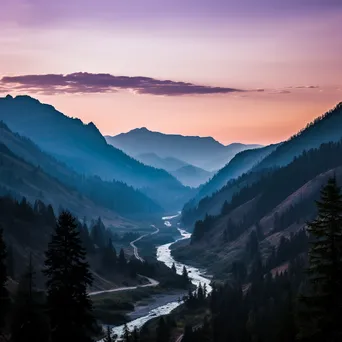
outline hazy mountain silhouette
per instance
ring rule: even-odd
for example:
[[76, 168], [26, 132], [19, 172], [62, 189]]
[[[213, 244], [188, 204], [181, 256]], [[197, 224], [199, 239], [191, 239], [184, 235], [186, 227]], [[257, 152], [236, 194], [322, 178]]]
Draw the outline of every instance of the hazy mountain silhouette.
[[135, 159], [139, 160], [140, 161], [146, 165], [152, 166], [156, 168], [160, 168], [165, 170], [169, 172], [174, 171], [181, 168], [182, 167], [189, 165], [189, 164], [183, 161], [176, 158], [171, 157], [167, 157], [163, 158], [154, 153], [145, 153], [135, 156]]
[[262, 148], [246, 150], [239, 153], [235, 155], [235, 156], [226, 166], [221, 169], [205, 184], [201, 188], [196, 198], [200, 199], [211, 194], [220, 189], [227, 184], [227, 182], [233, 179], [237, 178], [243, 174], [249, 171], [273, 151], [277, 148], [278, 144], [273, 144]]
[[144, 164], [163, 169], [167, 171], [180, 181], [184, 185], [193, 187], [197, 187], [203, 184], [210, 179], [213, 173], [192, 165], [184, 162], [178, 159], [171, 157], [162, 158], [158, 156], [154, 153], [147, 153], [136, 156], [136, 159], [144, 163]]
[[208, 181], [213, 174], [213, 173], [194, 166], [192, 165], [186, 165], [170, 173], [173, 175], [185, 185], [187, 185], [193, 187], [198, 187]]
[[37, 199], [53, 206], [57, 212], [60, 207], [67, 208], [74, 213], [82, 217], [86, 216], [90, 218], [95, 218], [101, 216], [105, 221], [109, 221], [118, 226], [123, 225], [127, 225], [127, 221], [118, 215], [115, 211], [109, 210], [95, 203], [87, 197], [83, 196], [76, 190], [63, 184], [62, 182], [44, 172], [41, 168], [33, 165], [20, 158], [10, 151], [6, 145], [0, 143], [0, 195], [9, 195], [19, 200], [24, 197], [33, 204]]
[[[319, 117], [309, 124], [302, 130], [287, 141], [277, 145], [273, 145], [274, 151], [266, 154], [263, 159], [255, 166], [251, 168], [248, 174], [245, 174], [235, 180], [231, 180], [217, 192], [213, 193], [210, 188], [206, 192], [206, 185], [202, 187], [197, 195], [184, 206], [184, 212], [190, 213], [188, 222], [192, 222], [208, 213], [216, 213], [220, 211], [224, 202], [229, 201], [246, 186], [251, 186], [262, 178], [267, 177], [268, 171], [290, 164], [304, 152], [314, 148], [320, 147], [322, 143], [336, 142], [342, 140], [342, 105], [341, 103], [325, 114]], [[224, 174], [240, 160], [243, 166], [245, 160], [238, 155], [236, 160], [220, 171], [217, 175]], [[215, 176], [209, 185], [215, 184]], [[267, 147], [258, 152], [265, 151]]]
[[274, 151], [256, 166], [255, 169], [258, 170], [266, 168], [283, 166], [289, 164], [293, 159], [301, 154], [305, 150], [319, 147], [322, 143], [339, 141], [342, 136], [342, 101], [334, 108], [316, 119], [287, 141], [282, 144]]
[[[215, 269], [220, 275], [233, 261], [240, 260], [246, 255], [246, 247], [251, 232], [259, 227], [262, 248], [276, 247], [282, 236], [288, 237], [307, 226], [307, 222], [316, 217], [317, 209], [314, 201], [319, 199], [320, 191], [330, 177], [335, 177], [340, 185], [342, 180], [342, 139], [338, 142], [331, 142], [323, 144], [318, 148], [305, 151], [290, 163], [280, 168], [265, 170], [262, 177], [257, 178], [254, 183], [247, 186], [242, 184], [243, 178], [233, 181], [211, 197], [206, 198], [197, 208], [187, 212], [184, 218], [194, 222], [193, 218], [204, 220], [202, 224], [195, 224], [202, 230], [200, 239], [197, 243], [193, 243], [173, 252], [179, 258], [192, 259], [205, 265], [211, 270]], [[231, 196], [231, 190], [234, 185], [237, 190], [234, 196]], [[252, 171], [251, 176], [257, 174]], [[240, 182], [240, 189], [236, 188]], [[206, 215], [216, 215], [212, 217]], [[228, 237], [225, 241], [224, 236]]]
[[166, 207], [178, 204], [180, 199], [187, 198], [189, 191], [179, 181], [165, 171], [147, 166], [130, 157], [121, 151], [108, 144], [93, 123], [85, 124], [79, 119], [67, 117], [50, 105], [40, 103], [39, 101], [28, 96], [20, 96], [14, 97], [0, 98], [0, 119], [8, 125], [10, 129], [33, 140], [40, 148], [71, 167], [77, 172], [87, 175], [99, 175], [102, 179], [111, 181], [115, 179], [141, 189], [152, 198], [159, 201], [162, 206]]
[[[0, 122], [0, 142], [9, 148], [14, 154], [40, 169], [80, 195], [86, 197], [98, 205], [124, 215], [141, 214], [162, 211], [162, 208], [141, 192], [132, 188], [121, 182], [111, 181], [113, 182], [103, 181], [98, 177], [94, 176], [85, 177], [80, 175], [43, 151], [29, 139], [12, 132], [3, 122]], [[47, 191], [42, 187], [38, 187], [42, 191]]]
[[148, 153], [154, 153], [162, 158], [171, 157], [178, 159], [208, 171], [214, 171], [219, 169], [231, 160], [235, 154], [246, 149], [260, 147], [260, 145], [247, 145], [236, 143], [225, 146], [211, 137], [185, 136], [173, 134], [166, 134], [150, 131], [144, 127], [129, 131], [128, 133], [123, 133], [113, 137], [109, 136], [106, 137], [107, 142], [120, 149], [132, 156]]

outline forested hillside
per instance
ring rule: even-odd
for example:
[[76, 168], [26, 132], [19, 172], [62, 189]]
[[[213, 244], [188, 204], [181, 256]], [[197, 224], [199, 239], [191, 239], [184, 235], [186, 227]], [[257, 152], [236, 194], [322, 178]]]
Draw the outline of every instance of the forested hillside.
[[[307, 125], [305, 129], [302, 130], [287, 141], [277, 145], [270, 146], [254, 152], [248, 151], [236, 156], [234, 160], [223, 169], [218, 172], [216, 177], [200, 190], [199, 194], [185, 205], [182, 213], [183, 221], [186, 225], [191, 225], [198, 219], [204, 218], [205, 214], [217, 215], [225, 201], [230, 202], [233, 196], [238, 194], [243, 187], [250, 186], [261, 179], [268, 177], [268, 174], [277, 168], [284, 167], [300, 156], [304, 152], [314, 148], [318, 148], [322, 143], [337, 142], [341, 140], [342, 136], [342, 132], [340, 128], [342, 123], [342, 105], [338, 104], [336, 107]], [[241, 175], [237, 179], [228, 181], [222, 188], [218, 189], [215, 183], [219, 184], [223, 176], [224, 180], [231, 170], [243, 168], [245, 162], [243, 156], [248, 153], [255, 157], [257, 154], [266, 152], [258, 162], [245, 174]], [[207, 186], [209, 190], [206, 192]]]
[[[115, 181], [103, 181], [99, 177], [80, 175], [64, 164], [44, 152], [30, 140], [12, 132], [5, 124], [0, 122], [0, 142], [9, 148], [9, 150], [23, 160], [19, 164], [19, 159], [13, 155], [12, 163], [6, 165], [8, 175], [16, 174], [17, 179], [20, 178], [28, 184], [34, 179], [27, 172], [24, 178], [16, 168], [28, 168], [35, 169], [36, 175], [35, 189], [25, 191], [19, 189], [20, 182], [11, 181], [1, 178], [3, 186], [15, 191], [19, 192], [27, 197], [50, 200], [55, 206], [62, 205], [68, 205], [68, 203], [63, 203], [60, 198], [55, 198], [52, 189], [47, 193], [44, 183], [39, 183], [38, 174], [44, 174], [54, 182], [58, 182], [77, 198], [73, 201], [77, 202], [83, 199], [94, 202], [97, 206], [111, 210], [122, 215], [141, 215], [161, 212], [162, 208], [141, 192], [121, 182]], [[5, 170], [2, 171], [3, 178]], [[40, 196], [45, 193], [45, 197]]]
[[[326, 182], [328, 178], [335, 174], [338, 180], [342, 180], [342, 142], [334, 143], [324, 144], [319, 148], [305, 152], [288, 165], [279, 169], [271, 170], [261, 176], [259, 180], [250, 185], [244, 187], [223, 204], [220, 214], [214, 216], [208, 215], [203, 219], [196, 222], [190, 246], [178, 248], [175, 252], [176, 257], [200, 260], [218, 272], [227, 272], [231, 263], [237, 260], [244, 259], [248, 253], [247, 245], [253, 230], [257, 229], [264, 257], [270, 254], [273, 246], [277, 246], [281, 236], [288, 236], [292, 232], [296, 232], [305, 226], [305, 221], [315, 216], [314, 200], [318, 199], [320, 187]], [[225, 188], [220, 191], [224, 192]]]
[[130, 157], [121, 151], [106, 143], [105, 139], [93, 123], [85, 124], [79, 119], [68, 117], [58, 111], [52, 106], [40, 103], [39, 101], [28, 96], [18, 96], [14, 98], [9, 96], [0, 99], [0, 119], [13, 131], [32, 140], [44, 151], [50, 154], [57, 159], [65, 163], [76, 171], [87, 176], [96, 175], [107, 181], [121, 181], [140, 189], [153, 199], [158, 201], [161, 206], [175, 206], [180, 199], [186, 199], [190, 190], [181, 185], [179, 181], [165, 171], [147, 166]]

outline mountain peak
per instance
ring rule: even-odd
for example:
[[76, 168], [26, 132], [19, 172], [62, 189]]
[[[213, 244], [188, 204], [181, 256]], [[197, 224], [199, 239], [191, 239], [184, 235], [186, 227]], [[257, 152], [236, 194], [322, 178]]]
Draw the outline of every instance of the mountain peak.
[[150, 130], [145, 127], [139, 127], [141, 128], [136, 128], [128, 132], [129, 133], [136, 132], [140, 132], [142, 133], [147, 132], [151, 132]]

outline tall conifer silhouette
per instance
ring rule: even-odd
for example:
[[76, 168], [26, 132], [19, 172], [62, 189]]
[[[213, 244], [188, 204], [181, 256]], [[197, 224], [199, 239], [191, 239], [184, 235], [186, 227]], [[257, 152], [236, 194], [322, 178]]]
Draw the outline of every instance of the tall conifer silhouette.
[[304, 305], [303, 320], [300, 324], [302, 327], [300, 335], [301, 340], [306, 341], [326, 341], [333, 342], [342, 341], [342, 328], [341, 324], [342, 310], [342, 199], [341, 189], [338, 186], [335, 178], [331, 178], [321, 192], [321, 199], [317, 202], [318, 214], [317, 218], [308, 225], [308, 230], [311, 235], [313, 240], [309, 253], [309, 267], [308, 271], [311, 288], [311, 292], [306, 296], [301, 297]]
[[52, 342], [71, 341], [83, 342], [90, 341], [91, 332], [94, 325], [94, 319], [92, 313], [92, 303], [87, 293], [87, 289], [92, 283], [93, 279], [86, 258], [86, 252], [82, 245], [78, 229], [76, 220], [69, 212], [63, 211], [60, 215], [57, 222], [56, 229], [49, 244], [46, 254], [45, 268], [44, 273], [47, 277], [47, 303], [52, 331]]

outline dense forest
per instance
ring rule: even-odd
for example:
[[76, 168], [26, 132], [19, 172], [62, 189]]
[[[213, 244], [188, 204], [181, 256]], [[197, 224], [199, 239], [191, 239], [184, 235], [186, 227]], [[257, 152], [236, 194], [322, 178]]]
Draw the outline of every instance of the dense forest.
[[67, 211], [61, 211], [57, 218], [52, 207], [38, 200], [32, 205], [24, 198], [19, 200], [6, 196], [0, 198], [0, 338], [11, 341], [59, 341], [70, 338], [75, 341], [90, 341], [101, 335], [101, 330], [94, 314], [88, 292], [92, 288], [97, 277], [101, 276], [114, 283], [123, 280], [139, 283], [141, 276], [153, 277], [159, 281], [161, 286], [184, 289], [189, 287], [189, 278], [177, 274], [163, 264], [155, 262], [143, 262], [127, 256], [123, 248], [117, 251], [115, 245], [126, 244], [137, 236], [133, 233], [118, 235], [105, 227], [100, 218], [87, 224], [85, 220], [80, 221]]
[[[302, 155], [294, 159], [292, 163], [284, 167], [277, 169], [264, 171], [260, 176], [258, 181], [244, 187], [233, 195], [231, 201], [224, 201], [220, 214], [210, 220], [218, 219], [227, 214], [241, 205], [255, 198], [258, 198], [252, 210], [242, 221], [232, 223], [235, 237], [236, 238], [248, 228], [260, 220], [261, 218], [298, 189], [318, 175], [324, 172], [342, 165], [342, 141], [335, 143], [322, 144], [319, 148], [303, 152]], [[292, 212], [287, 213], [287, 218], [278, 218], [284, 221], [290, 217], [293, 222], [307, 215], [315, 215], [314, 201], [310, 199], [295, 205]], [[183, 213], [184, 220], [190, 222], [201, 213], [205, 212], [208, 207], [208, 203], [215, 200], [215, 194], [212, 197], [203, 199], [197, 208]], [[212, 225], [206, 224], [208, 221], [208, 216], [196, 223], [193, 236], [193, 240], [198, 240]], [[281, 225], [286, 222], [276, 222], [277, 229], [281, 229]], [[219, 191], [224, 192], [226, 187], [230, 187], [231, 183]], [[241, 179], [248, 177], [248, 175], [243, 175]]]
[[[201, 341], [215, 342], [244, 341], [320, 341], [338, 342], [342, 336], [340, 324], [342, 301], [340, 290], [342, 283], [342, 192], [333, 177], [321, 191], [321, 200], [317, 202], [317, 216], [308, 223], [307, 231], [301, 231], [287, 239], [283, 238], [264, 263], [260, 256], [258, 230], [253, 231], [246, 247], [252, 266], [247, 268], [241, 263], [233, 263], [232, 268], [233, 279], [223, 284], [213, 284], [213, 292], [207, 293], [206, 287], [201, 287], [184, 298], [183, 310], [196, 314], [196, 310], [205, 309], [206, 315], [196, 326], [185, 326], [182, 342]], [[20, 202], [5, 196], [1, 201], [2, 228], [0, 234], [0, 328], [3, 339], [11, 341], [59, 341], [70, 338], [76, 341], [92, 341], [101, 331], [93, 314], [92, 303], [87, 292], [93, 281], [89, 256], [99, 248], [103, 268], [151, 274], [149, 266], [127, 261], [123, 249], [117, 254], [112, 242], [112, 237], [99, 219], [93, 223], [93, 228], [90, 232], [85, 223], [81, 223], [65, 210], [56, 218], [52, 208], [37, 201], [33, 207], [24, 199]], [[23, 222], [42, 231], [42, 227], [50, 227], [42, 269], [45, 291], [37, 283], [37, 270], [32, 261], [32, 252], [30, 252], [29, 261], [21, 275], [17, 275], [16, 264], [11, 244], [5, 243], [15, 237], [22, 242], [32, 240], [38, 245], [46, 242], [43, 233], [39, 241], [26, 234], [35, 234]], [[179, 323], [171, 317], [159, 317], [156, 331], [152, 333], [145, 329], [130, 331], [125, 328], [124, 341], [171, 341], [173, 330]], [[15, 292], [9, 288], [10, 279], [20, 279]], [[181, 277], [184, 284], [190, 282], [185, 268]], [[106, 341], [115, 341], [109, 330]], [[12, 227], [9, 239], [8, 225]], [[285, 263], [286, 267], [278, 268]]]

